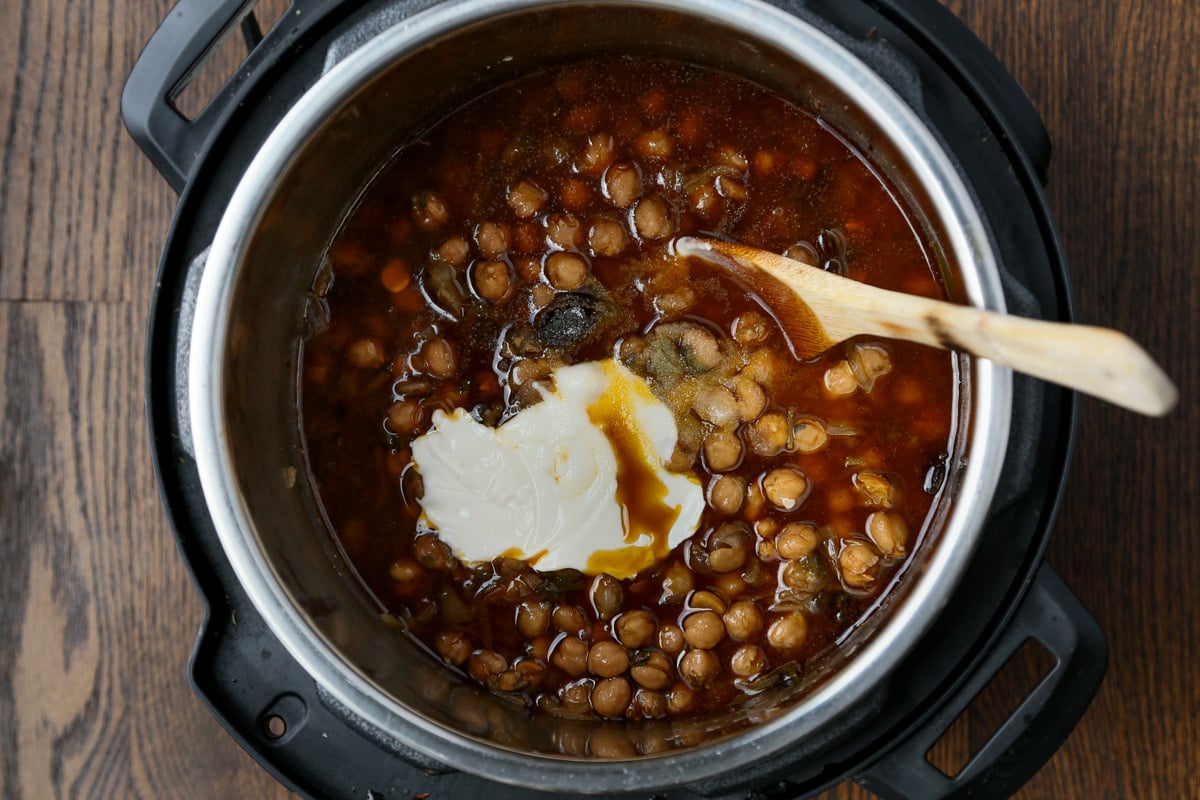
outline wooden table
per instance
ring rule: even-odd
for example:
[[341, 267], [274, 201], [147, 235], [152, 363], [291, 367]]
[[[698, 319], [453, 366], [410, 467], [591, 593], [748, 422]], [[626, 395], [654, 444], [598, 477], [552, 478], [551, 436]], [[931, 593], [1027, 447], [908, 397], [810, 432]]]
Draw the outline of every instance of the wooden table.
[[[220, 729], [185, 684], [185, 663], [201, 613], [156, 494], [143, 409], [143, 338], [157, 260], [176, 199], [127, 137], [118, 118], [121, 86], [135, 57], [167, 8], [167, 2], [8, 0], [0, 43], [0, 483], [0, 797], [260, 798], [289, 796]], [[1200, 403], [1197, 203], [1200, 197], [1200, 17], [1189, 0], [953, 0], [951, 4], [1012, 69], [1042, 111], [1057, 147], [1048, 189], [1071, 262], [1080, 319], [1121, 328], [1140, 340], [1173, 374], [1185, 399], [1166, 420], [1145, 420], [1086, 399], [1070, 489], [1048, 558], [1096, 616], [1111, 641], [1111, 664], [1103, 689], [1066, 745], [1021, 793], [1021, 798], [1200, 798], [1200, 679], [1194, 662], [1200, 650], [1200, 479]], [[979, 741], [1002, 696], [955, 733], [960, 751]], [[829, 796], [864, 796], [860, 789], [844, 786]]]

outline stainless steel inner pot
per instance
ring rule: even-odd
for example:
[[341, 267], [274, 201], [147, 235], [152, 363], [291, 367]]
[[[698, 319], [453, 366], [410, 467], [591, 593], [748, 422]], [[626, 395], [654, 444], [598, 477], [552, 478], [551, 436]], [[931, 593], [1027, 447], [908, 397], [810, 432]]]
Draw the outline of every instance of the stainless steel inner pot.
[[223, 217], [205, 264], [190, 341], [188, 404], [197, 462], [212, 520], [239, 580], [273, 632], [316, 681], [331, 704], [351, 713], [398, 751], [500, 781], [555, 791], [651, 790], [718, 777], [869, 717], [889, 673], [923, 635], [955, 586], [976, 545], [1004, 459], [1011, 407], [1011, 374], [988, 363], [960, 359], [960, 423], [947, 480], [920, 549], [875, 612], [801, 681], [775, 687], [724, 713], [687, 721], [629, 722], [568, 721], [528, 714], [462, 680], [384, 619], [339, 552], [314, 496], [306, 465], [297, 408], [299, 352], [318, 306], [309, 293], [331, 236], [365, 185], [396, 150], [447, 112], [513, 76], [591, 54], [654, 55], [725, 69], [770, 88], [821, 114], [900, 187], [965, 302], [1003, 311], [1003, 297], [987, 231], [960, 176], [936, 137], [888, 85], [816, 25], [754, 0], [639, 0], [635, 2], [533, 2], [529, 0], [450, 0], [355, 44], [283, 118], [246, 171]]

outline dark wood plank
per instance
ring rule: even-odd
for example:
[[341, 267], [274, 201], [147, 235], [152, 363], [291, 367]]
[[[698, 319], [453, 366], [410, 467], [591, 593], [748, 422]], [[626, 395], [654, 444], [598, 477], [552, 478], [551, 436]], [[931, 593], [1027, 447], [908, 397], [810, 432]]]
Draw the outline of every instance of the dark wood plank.
[[[185, 663], [201, 613], [153, 489], [142, 403], [142, 337], [157, 258], [175, 199], [124, 134], [118, 117], [120, 87], [136, 54], [170, 4], [109, 0], [99, 3], [10, 2], [0, 41], [0, 797], [289, 797], [233, 743], [186, 687]], [[1071, 260], [1080, 318], [1126, 330], [1148, 346], [1178, 380], [1184, 405], [1166, 420], [1148, 421], [1085, 400], [1072, 482], [1048, 557], [1097, 617], [1111, 640], [1112, 664], [1104, 688], [1067, 744], [1018, 796], [1026, 800], [1058, 798], [1191, 798], [1200, 766], [1200, 684], [1190, 666], [1200, 645], [1200, 587], [1192, 566], [1200, 559], [1199, 376], [1200, 289], [1194, 279], [1200, 240], [1193, 204], [1200, 193], [1200, 19], [1186, 0], [948, 0], [1023, 82], [1046, 119], [1057, 148], [1048, 191]], [[954, 732], [947, 748], [960, 759], [980, 744], [1025, 676], [1019, 671]], [[865, 798], [869, 794], [849, 784], [825, 795], [829, 798]]]

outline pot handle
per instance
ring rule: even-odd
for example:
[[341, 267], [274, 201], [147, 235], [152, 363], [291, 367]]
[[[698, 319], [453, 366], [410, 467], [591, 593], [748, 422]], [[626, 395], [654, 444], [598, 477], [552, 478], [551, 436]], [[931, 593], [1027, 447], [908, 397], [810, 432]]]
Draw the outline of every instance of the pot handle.
[[[1008, 798], [1034, 775], [1062, 745], [1097, 692], [1107, 666], [1107, 643], [1097, 623], [1058, 575], [1047, 565], [1043, 565], [1011, 623], [976, 671], [921, 728], [853, 779], [885, 800], [920, 798], [927, 800], [948, 800], [962, 798]], [[1025, 642], [1032, 639], [1042, 644], [1055, 659], [1054, 666], [957, 776], [949, 777], [930, 763], [926, 754]]]

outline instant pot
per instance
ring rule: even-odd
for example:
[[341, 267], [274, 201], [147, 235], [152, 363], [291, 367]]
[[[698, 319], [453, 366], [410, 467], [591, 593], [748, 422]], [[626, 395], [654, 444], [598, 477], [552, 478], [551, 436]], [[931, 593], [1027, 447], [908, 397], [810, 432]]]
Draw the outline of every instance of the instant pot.
[[[364, 185], [399, 144], [453, 106], [532, 67], [615, 50], [695, 61], [737, 72], [795, 99], [827, 119], [898, 183], [956, 275], [950, 289], [959, 299], [1032, 317], [1071, 319], [1066, 268], [1040, 185], [1050, 157], [1046, 130], [1019, 86], [955, 18], [933, 0], [556, 0], [397, 0], [364, 4], [296, 1], [264, 37], [248, 2], [182, 1], [151, 39], [127, 82], [122, 107], [128, 130], [181, 197], [161, 262], [148, 335], [148, 403], [159, 483], [181, 547], [208, 609], [189, 668], [194, 687], [235, 737], [285, 784], [311, 797], [407, 798], [602, 796], [802, 798], [850, 777], [883, 797], [1008, 797], [1053, 754], [1090, 703], [1106, 667], [1106, 644], [1093, 619], [1041, 559], [1067, 475], [1075, 426], [1076, 398], [1064, 390], [960, 357], [964, 416], [972, 430], [950, 454], [938, 525], [887, 600], [806, 685], [768, 692], [717, 718], [672, 724], [652, 752], [631, 724], [570, 724], [528, 715], [454, 676], [381, 616], [324, 527], [305, 466], [296, 401], [298, 348], [313, 313], [308, 291], [329, 237]], [[947, 776], [929, 762], [927, 752], [997, 672], [1031, 638], [1054, 656], [1050, 671], [960, 773]], [[173, 102], [215, 44], [240, 29], [249, 47], [245, 62], [204, 110], [188, 121]], [[848, 120], [865, 113], [872, 125], [857, 131]]]

